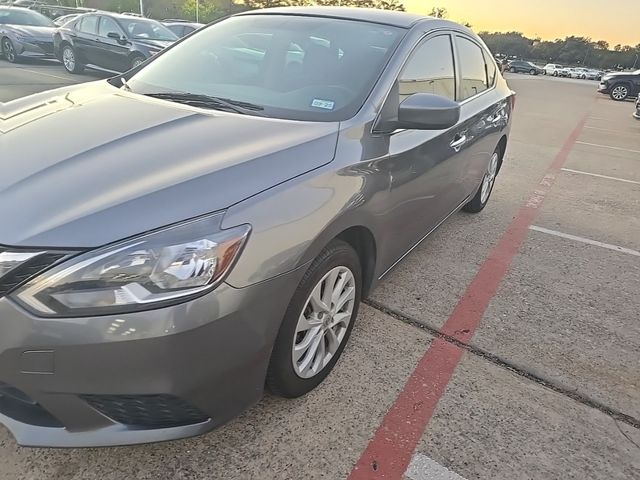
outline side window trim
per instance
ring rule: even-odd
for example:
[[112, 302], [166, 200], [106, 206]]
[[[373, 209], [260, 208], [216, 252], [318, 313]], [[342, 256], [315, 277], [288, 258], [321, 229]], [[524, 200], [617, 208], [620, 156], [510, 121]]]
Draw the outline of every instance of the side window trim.
[[[481, 51], [484, 59], [485, 49], [472, 38], [459, 32], [455, 32], [454, 45], [454, 52], [456, 71], [456, 78], [458, 79], [457, 86], [457, 92], [461, 85], [461, 73], [459, 69], [459, 54], [456, 38], [461, 38], [469, 41], [478, 47]], [[461, 101], [456, 100], [461, 106], [476, 99], [482, 95], [492, 91], [496, 88], [497, 81], [494, 81], [494, 85], [488, 85], [488, 88], [472, 96]], [[488, 79], [486, 76], [486, 59], [485, 62], [485, 75], [488, 83]]]

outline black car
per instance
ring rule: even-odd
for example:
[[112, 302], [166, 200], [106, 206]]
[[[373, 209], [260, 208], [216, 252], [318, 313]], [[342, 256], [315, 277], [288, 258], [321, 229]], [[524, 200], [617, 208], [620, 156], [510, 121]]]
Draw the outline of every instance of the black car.
[[508, 70], [513, 73], [527, 73], [532, 75], [536, 75], [544, 73], [543, 69], [539, 67], [531, 62], [525, 61], [515, 60], [508, 63]]
[[162, 22], [165, 26], [179, 37], [181, 38], [204, 26], [204, 24], [194, 22], [190, 22], [182, 20], [164, 20]]
[[56, 56], [63, 64], [66, 70], [71, 73], [79, 73], [86, 67], [90, 67], [122, 72], [138, 66], [147, 59], [179, 39], [176, 35], [159, 22], [150, 19], [133, 16], [98, 12], [82, 15], [57, 29], [54, 35], [54, 49]]
[[608, 73], [603, 76], [598, 91], [599, 93], [609, 94], [612, 99], [618, 101], [625, 101], [627, 98], [636, 97], [640, 91], [640, 70], [632, 72], [626, 72]]

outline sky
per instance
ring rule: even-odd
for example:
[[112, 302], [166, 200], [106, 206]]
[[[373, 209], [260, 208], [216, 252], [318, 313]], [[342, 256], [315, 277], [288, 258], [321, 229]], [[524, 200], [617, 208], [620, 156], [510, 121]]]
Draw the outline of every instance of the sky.
[[571, 35], [590, 37], [595, 41], [600, 40], [607, 40], [613, 48], [616, 44], [640, 45], [640, 34], [637, 27], [640, 0], [402, 0], [408, 11], [427, 14], [434, 6], [447, 8], [451, 20], [471, 23], [474, 31], [519, 31], [530, 37], [552, 40]]

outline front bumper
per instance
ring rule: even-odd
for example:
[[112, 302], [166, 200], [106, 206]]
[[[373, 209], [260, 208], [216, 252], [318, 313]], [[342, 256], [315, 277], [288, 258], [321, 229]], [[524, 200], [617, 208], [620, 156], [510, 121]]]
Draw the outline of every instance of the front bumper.
[[224, 284], [211, 293], [187, 303], [161, 309], [131, 314], [69, 319], [45, 319], [34, 317], [6, 298], [0, 299], [0, 420], [11, 432], [19, 444], [27, 446], [68, 447], [108, 446], [163, 441], [200, 434], [228, 421], [261, 399], [271, 349], [288, 303], [305, 270], [301, 269], [239, 290]]
[[604, 83], [600, 83], [597, 91], [600, 93], [608, 94], [609, 93], [609, 89], [608, 84]]

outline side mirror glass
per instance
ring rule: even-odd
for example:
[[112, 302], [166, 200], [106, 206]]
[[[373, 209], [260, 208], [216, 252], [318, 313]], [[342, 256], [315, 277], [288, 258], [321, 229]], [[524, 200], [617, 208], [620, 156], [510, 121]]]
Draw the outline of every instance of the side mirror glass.
[[457, 124], [460, 118], [460, 105], [454, 101], [444, 97], [437, 95], [425, 93], [417, 93], [408, 97], [399, 105], [398, 114], [398, 121], [397, 128], [404, 129], [429, 130], [440, 130], [450, 128]]

